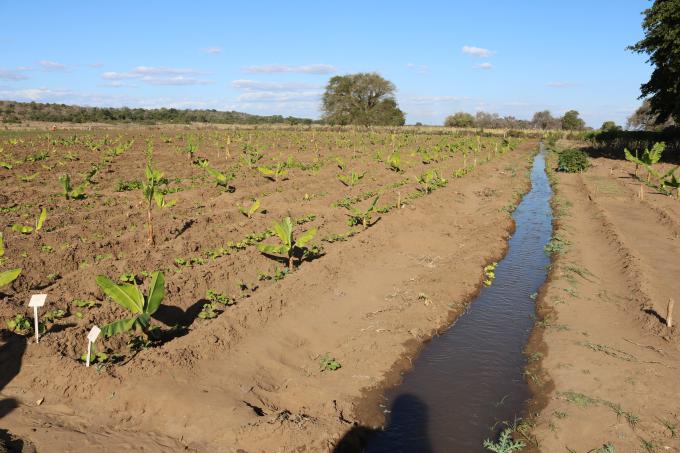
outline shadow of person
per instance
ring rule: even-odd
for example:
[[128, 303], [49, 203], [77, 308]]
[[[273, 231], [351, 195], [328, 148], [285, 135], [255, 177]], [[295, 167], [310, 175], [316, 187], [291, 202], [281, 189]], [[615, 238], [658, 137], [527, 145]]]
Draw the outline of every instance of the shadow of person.
[[[27, 347], [27, 338], [9, 331], [1, 331], [0, 336], [0, 392], [19, 374], [21, 367], [22, 359]], [[18, 406], [17, 401], [11, 398], [0, 399], [0, 420]]]
[[391, 408], [386, 428], [382, 431], [360, 426], [355, 426], [347, 432], [334, 448], [332, 453], [380, 453], [384, 452], [397, 453], [433, 453], [428, 434], [428, 409], [426, 404], [413, 394], [404, 394], [397, 397]]

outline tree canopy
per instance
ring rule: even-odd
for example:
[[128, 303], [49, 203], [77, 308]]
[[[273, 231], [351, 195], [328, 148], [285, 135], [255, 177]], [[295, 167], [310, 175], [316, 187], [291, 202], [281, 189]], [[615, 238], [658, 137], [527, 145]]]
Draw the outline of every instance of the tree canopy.
[[394, 97], [395, 88], [394, 84], [375, 73], [359, 73], [332, 77], [327, 84], [322, 101], [322, 109], [324, 113], [324, 120], [330, 124], [349, 125], [347, 124], [399, 126], [405, 123], [404, 113], [400, 110]]
[[448, 116], [445, 120], [444, 126], [448, 127], [471, 127], [474, 125], [475, 119], [471, 114], [464, 112], [459, 112]]
[[570, 110], [565, 113], [561, 120], [562, 129], [567, 130], [577, 130], [585, 128], [585, 123], [579, 116], [579, 112], [575, 110]]
[[652, 64], [654, 69], [648, 82], [641, 85], [641, 98], [647, 98], [656, 123], [665, 123], [670, 117], [674, 118], [676, 123], [680, 123], [680, 0], [655, 0], [654, 4], [644, 12], [644, 19], [642, 24], [645, 34], [644, 38], [634, 45], [628, 48], [634, 52], [649, 54], [648, 62]]

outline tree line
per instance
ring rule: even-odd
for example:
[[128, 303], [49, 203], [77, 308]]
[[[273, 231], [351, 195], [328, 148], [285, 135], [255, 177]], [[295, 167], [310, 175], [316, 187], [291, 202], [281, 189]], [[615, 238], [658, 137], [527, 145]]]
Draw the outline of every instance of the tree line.
[[0, 101], [0, 120], [5, 123], [19, 123], [23, 121], [66, 122], [80, 123], [91, 122], [112, 122], [154, 124], [159, 123], [178, 123], [182, 124], [195, 123], [236, 124], [312, 124], [314, 120], [289, 116], [285, 117], [280, 115], [262, 116], [233, 111], [199, 110], [166, 108], [154, 109], [130, 108], [87, 107], [70, 105], [29, 102]]

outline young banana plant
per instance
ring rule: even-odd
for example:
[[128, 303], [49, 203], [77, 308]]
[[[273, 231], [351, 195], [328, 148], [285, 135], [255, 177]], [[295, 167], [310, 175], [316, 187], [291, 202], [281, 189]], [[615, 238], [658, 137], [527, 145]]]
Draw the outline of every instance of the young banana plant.
[[59, 180], [62, 186], [63, 190], [63, 195], [67, 200], [71, 199], [78, 200], [86, 198], [84, 190], [86, 185], [87, 185], [87, 181], [73, 188], [71, 184], [70, 174], [64, 174], [59, 177]]
[[364, 211], [355, 207], [347, 208], [351, 211], [348, 215], [348, 225], [353, 226], [361, 224], [364, 228], [368, 228], [371, 224], [371, 219], [376, 207], [377, 202], [381, 195], [377, 195], [373, 200], [371, 204], [368, 209]]
[[170, 202], [166, 202], [164, 195], [160, 190], [159, 186], [163, 178], [163, 173], [158, 170], [153, 168], [153, 164], [151, 154], [149, 154], [147, 161], [145, 174], [146, 176], [146, 181], [142, 185], [142, 190], [147, 209], [148, 241], [151, 245], [155, 245], [155, 239], [154, 235], [152, 211], [154, 201], [159, 208], [171, 207], [176, 203], [176, 199]]
[[388, 167], [391, 171], [399, 172], [403, 171], [401, 164], [401, 157], [399, 153], [394, 152], [389, 156], [387, 161]]
[[679, 167], [675, 167], [673, 170], [668, 172], [662, 184], [662, 188], [665, 189], [666, 186], [676, 189], [676, 198], [680, 201], [680, 180], [676, 177], [674, 173]]
[[225, 188], [229, 189], [229, 184], [235, 177], [234, 173], [230, 172], [224, 173], [206, 164], [205, 168], [208, 174], [213, 177], [216, 185]]
[[244, 207], [239, 206], [239, 211], [245, 216], [249, 218], [252, 218], [255, 213], [259, 210], [260, 206], [260, 201], [259, 199], [255, 199], [254, 201], [248, 209], [242, 208]]
[[104, 275], [96, 276], [96, 283], [107, 296], [132, 313], [132, 317], [115, 321], [105, 325], [100, 329], [108, 337], [116, 334], [133, 330], [142, 332], [148, 340], [151, 316], [156, 312], [161, 305], [165, 295], [163, 273], [157, 271], [152, 273], [148, 293], [146, 297], [136, 284], [124, 283], [117, 284]]
[[361, 173], [357, 173], [352, 171], [347, 175], [341, 175], [343, 174], [338, 175], [338, 179], [347, 187], [353, 187], [360, 182], [363, 178], [367, 172]]
[[275, 166], [271, 167], [266, 167], [262, 166], [257, 168], [259, 172], [272, 181], [277, 182], [281, 178], [286, 179], [285, 177], [288, 172], [285, 163], [279, 161]]
[[280, 245], [262, 244], [258, 244], [258, 250], [263, 253], [273, 255], [282, 255], [287, 257], [289, 270], [294, 271], [294, 260], [295, 256], [299, 256], [301, 261], [306, 250], [306, 246], [315, 235], [318, 229], [313, 228], [305, 232], [296, 239], [293, 234], [293, 223], [290, 217], [286, 217], [280, 222], [274, 223], [273, 228], [281, 243]]
[[428, 194], [437, 188], [445, 186], [447, 182], [436, 169], [431, 169], [424, 173], [420, 176], [415, 179], [420, 185], [419, 190], [424, 193]]
[[47, 212], [45, 208], [42, 208], [40, 213], [36, 219], [35, 226], [27, 226], [16, 224], [12, 224], [12, 230], [24, 234], [30, 234], [41, 230], [45, 221], [47, 217]]
[[624, 149], [624, 153], [626, 160], [636, 163], [635, 175], [637, 176], [637, 171], [639, 166], [642, 166], [646, 168], [648, 172], [647, 177], [647, 182], [650, 182], [651, 176], [657, 173], [653, 170], [652, 166], [660, 161], [661, 158], [666, 146], [664, 142], [656, 142], [650, 151], [649, 147], [645, 149], [642, 156], [638, 158], [637, 151], [635, 156], [632, 155], [628, 149]]

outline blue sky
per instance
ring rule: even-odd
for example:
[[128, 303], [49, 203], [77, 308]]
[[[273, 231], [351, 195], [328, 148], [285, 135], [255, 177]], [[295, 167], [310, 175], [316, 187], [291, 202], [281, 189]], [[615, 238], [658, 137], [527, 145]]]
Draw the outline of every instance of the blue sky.
[[641, 12], [652, 4], [645, 0], [483, 1], [342, 1], [340, 6], [327, 2], [176, 2], [172, 1], [60, 2], [0, 1], [0, 17], [4, 18], [0, 34], [0, 99], [105, 106], [204, 108], [319, 118], [320, 93], [332, 75], [374, 70], [396, 84], [398, 104], [407, 114], [407, 123], [441, 124], [446, 115], [460, 110], [473, 113], [482, 110], [529, 119], [535, 111], [548, 109], [556, 115], [576, 108], [589, 125], [596, 127], [609, 118], [621, 123], [638, 107], [639, 85], [647, 80], [651, 71], [645, 57], [624, 50], [641, 38]]

